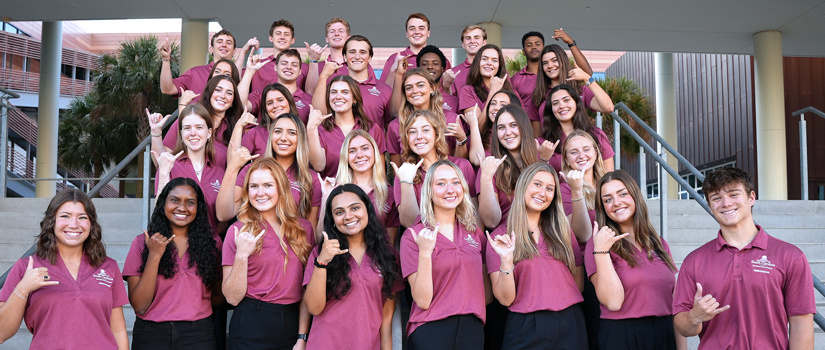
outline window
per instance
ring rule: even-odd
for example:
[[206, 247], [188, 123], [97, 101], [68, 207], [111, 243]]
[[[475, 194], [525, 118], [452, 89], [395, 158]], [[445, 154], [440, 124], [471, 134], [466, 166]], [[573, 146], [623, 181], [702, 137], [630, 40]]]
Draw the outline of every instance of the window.
[[[696, 178], [696, 176], [691, 173], [682, 176], [688, 183], [699, 195], [704, 196], [702, 189], [702, 181]], [[700, 171], [703, 176], [707, 176], [707, 174], [714, 170], [722, 168], [731, 167], [735, 166], [735, 162], [731, 162], [720, 165], [708, 168]], [[678, 195], [679, 199], [694, 199], [687, 190], [680, 185]]]

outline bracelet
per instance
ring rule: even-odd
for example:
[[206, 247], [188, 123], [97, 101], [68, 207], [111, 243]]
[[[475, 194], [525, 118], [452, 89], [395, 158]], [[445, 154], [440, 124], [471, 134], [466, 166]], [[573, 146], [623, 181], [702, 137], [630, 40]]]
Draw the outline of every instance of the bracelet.
[[327, 268], [327, 264], [322, 264], [318, 261], [318, 257], [316, 257], [314, 261], [314, 263], [315, 267], [325, 269]]
[[182, 106], [187, 106], [187, 104], [184, 104], [180, 103], [177, 105]]
[[162, 137], [162, 134], [149, 134], [153, 137], [157, 137], [158, 138]]
[[399, 183], [405, 183], [413, 185], [415, 184], [411, 181], [401, 180], [399, 178]]
[[572, 43], [568, 44], [568, 47], [571, 48], [575, 46], [577, 46], [577, 44], [575, 40]]
[[22, 295], [17, 289], [15, 286], [14, 291], [14, 293], [18, 296], [23, 299], [27, 299], [27, 297]]
[[470, 137], [465, 137], [465, 139], [461, 141], [457, 141], [457, 145], [460, 146], [462, 146], [466, 144], [469, 138]]
[[540, 155], [539, 158], [539, 159], [544, 162], [549, 163], [550, 160], [546, 160], [542, 158], [541, 157]]
[[515, 266], [512, 267], [512, 268], [506, 271], [505, 271], [500, 268], [500, 272], [506, 275], [510, 275], [514, 270]]
[[307, 341], [308, 339], [308, 333], [299, 333], [297, 337], [298, 340], [302, 340]]
[[571, 202], [574, 202], [583, 200], [585, 198], [583, 195], [583, 197], [575, 199], [572, 199]]
[[310, 59], [309, 62], [312, 63], [319, 63], [319, 60], [314, 60]]
[[162, 57], [162, 61], [165, 62], [170, 62], [171, 61], [170, 57], [169, 59], [163, 59]]
[[608, 254], [610, 253], [609, 249], [608, 251], [593, 251], [593, 253], [594, 255], [599, 254]]

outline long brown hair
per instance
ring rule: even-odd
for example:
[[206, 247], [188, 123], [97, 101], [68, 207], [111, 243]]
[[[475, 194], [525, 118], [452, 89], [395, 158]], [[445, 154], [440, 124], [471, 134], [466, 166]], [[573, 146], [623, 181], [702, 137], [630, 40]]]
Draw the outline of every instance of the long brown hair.
[[[352, 112], [354, 117], [360, 124], [361, 129], [369, 131], [371, 128], [373, 123], [367, 116], [363, 107], [363, 100], [358, 82], [348, 75], [340, 75], [330, 79], [326, 89], [326, 98], [325, 100], [327, 111], [334, 114], [330, 101], [330, 95], [331, 85], [336, 82], [346, 82], [349, 86], [353, 99]], [[328, 131], [332, 130], [334, 123], [334, 117], [325, 119], [322, 123], [323, 128]]]
[[[249, 191], [249, 181], [252, 173], [257, 170], [267, 170], [276, 181], [278, 192], [278, 201], [275, 209], [276, 217], [280, 222], [283, 235], [289, 246], [299, 258], [302, 264], [305, 266], [311, 247], [307, 240], [307, 235], [300, 223], [296, 206], [292, 197], [289, 180], [280, 165], [271, 156], [254, 160], [245, 176], [242, 194], [242, 203], [238, 215], [238, 219], [243, 225], [240, 231], [256, 234], [265, 229], [266, 223], [262, 214], [250, 204]], [[276, 237], [285, 253], [284, 270], [288, 261], [288, 250], [285, 241]], [[263, 239], [258, 239], [254, 252], [262, 254]]]
[[[241, 103], [236, 82], [230, 77], [222, 75], [218, 75], [209, 79], [201, 95], [200, 104], [205, 107], [210, 117], [215, 114], [215, 111], [211, 104], [211, 96], [221, 80], [227, 80], [232, 84], [233, 90], [233, 101], [231, 106], [226, 111], [224, 115], [224, 119], [227, 124], [227, 128], [221, 136], [224, 144], [228, 145], [233, 130], [243, 111], [243, 107]], [[214, 125], [213, 128], [214, 128], [213, 132], [217, 132], [219, 125]]]
[[538, 161], [536, 143], [528, 115], [523, 109], [516, 105], [508, 104], [501, 108], [496, 115], [494, 124], [496, 127], [502, 115], [506, 113], [511, 115], [518, 125], [520, 136], [520, 144], [518, 152], [521, 158], [522, 164], [518, 164], [514, 156], [509, 156], [511, 152], [502, 145], [497, 135], [492, 138], [492, 143], [490, 148], [491, 154], [497, 158], [501, 158], [508, 154], [508, 156], [496, 171], [496, 187], [504, 192], [509, 196], [513, 195], [519, 175], [524, 168]]
[[204, 147], [206, 159], [215, 165], [216, 154], [214, 144], [216, 136], [214, 135], [215, 130], [212, 123], [212, 119], [205, 107], [199, 104], [190, 104], [185, 107], [180, 114], [178, 125], [178, 137], [176, 141], [176, 145], [172, 153], [176, 154], [181, 151], [188, 150], [183, 141], [183, 136], [182, 132], [183, 124], [183, 119], [191, 115], [201, 117], [207, 127], [210, 131], [210, 136], [206, 141], [205, 147]]
[[[427, 81], [433, 92], [429, 99], [429, 105], [427, 109], [431, 111], [435, 116], [440, 118], [446, 122], [446, 117], [443, 111], [443, 97], [440, 90], [437, 85], [436, 82], [424, 68], [417, 67], [407, 71], [404, 75], [402, 82], [406, 83], [406, 80], [413, 75], [421, 76]], [[398, 116], [400, 124], [403, 124], [406, 120], [415, 110], [414, 106], [406, 99], [404, 84], [402, 84], [402, 92], [404, 102], [399, 111]]]
[[[554, 87], [552, 84], [552, 79], [547, 76], [541, 63], [545, 54], [552, 52], [554, 52], [559, 63], [559, 81], [562, 82], [567, 79], [569, 71], [573, 68], [570, 62], [570, 60], [563, 48], [556, 44], [552, 44], [544, 47], [539, 57], [540, 62], [539, 71], [536, 81], [535, 88], [532, 94], [532, 102], [535, 107], [539, 107], [542, 102], [544, 102], [547, 97], [549, 97], [547, 91]], [[578, 91], [580, 82], [576, 81], [570, 81], [565, 83], [572, 86]]]
[[[446, 131], [445, 121], [436, 117], [430, 110], [415, 110], [400, 127], [402, 150], [402, 161], [408, 163], [415, 164], [422, 158], [411, 150], [409, 143], [408, 129], [412, 127], [418, 117], [424, 117], [431, 125], [435, 134], [435, 142], [434, 149], [438, 160], [447, 159], [449, 152], [448, 146], [444, 135]], [[421, 182], [421, 173], [417, 172], [413, 182], [417, 184]]]
[[[622, 182], [635, 203], [636, 210], [633, 219], [635, 241], [647, 254], [648, 260], [654, 261], [654, 252], [673, 272], [677, 271], [671, 255], [666, 252], [662, 242], [649, 218], [645, 201], [635, 180], [626, 172], [622, 170], [614, 170], [601, 177], [596, 190], [596, 218], [600, 226], [607, 226], [616, 232], [622, 232], [619, 225], [608, 216], [605, 211], [602, 196], [602, 187], [610, 181], [616, 180]], [[633, 245], [628, 239], [621, 239], [609, 249], [614, 252], [627, 262], [629, 266], [634, 267], [638, 266]]]
[[67, 188], [59, 193], [51, 199], [42, 219], [40, 223], [41, 230], [36, 239], [36, 254], [39, 258], [48, 260], [51, 264], [55, 264], [58, 251], [57, 242], [57, 238], [55, 232], [56, 218], [57, 210], [64, 204], [68, 202], [81, 203], [90, 222], [89, 236], [83, 243], [83, 252], [88, 258], [90, 264], [94, 267], [98, 267], [107, 259], [105, 246], [102, 241], [102, 230], [98, 222], [98, 219], [94, 205], [89, 197], [83, 192], [77, 189]]
[[295, 125], [298, 140], [297, 141], [293, 162], [290, 168], [294, 173], [296, 181], [300, 185], [301, 198], [299, 202], [298, 209], [299, 216], [306, 218], [310, 213], [312, 206], [311, 200], [313, 188], [312, 182], [313, 177], [309, 167], [309, 152], [308, 147], [307, 134], [305, 126], [298, 116], [292, 113], [284, 113], [272, 119], [268, 129], [267, 146], [264, 153], [264, 157], [277, 157], [273, 149], [273, 133], [277, 121], [283, 118], [291, 120]]
[[[488, 49], [493, 49], [497, 52], [499, 61], [499, 66], [495, 76], [503, 79], [507, 73], [505, 61], [505, 57], [502, 52], [501, 48], [493, 44], [488, 44], [481, 47], [478, 51], [471, 65], [466, 81], [466, 85], [472, 86], [476, 95], [481, 101], [487, 101], [488, 90], [485, 90], [484, 81], [483, 77], [481, 75], [480, 61], [483, 52]], [[513, 90], [508, 77], [501, 90]]]

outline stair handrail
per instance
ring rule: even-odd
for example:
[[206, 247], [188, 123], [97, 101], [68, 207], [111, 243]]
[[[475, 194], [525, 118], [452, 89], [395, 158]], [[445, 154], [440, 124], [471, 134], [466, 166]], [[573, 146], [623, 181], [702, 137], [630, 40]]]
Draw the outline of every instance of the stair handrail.
[[807, 145], [807, 123], [805, 119], [805, 113], [811, 113], [825, 119], [825, 113], [811, 106], [810, 106], [794, 112], [790, 115], [795, 116], [800, 116], [799, 128], [800, 150], [800, 163], [801, 185], [801, 200], [809, 200], [808, 168]]

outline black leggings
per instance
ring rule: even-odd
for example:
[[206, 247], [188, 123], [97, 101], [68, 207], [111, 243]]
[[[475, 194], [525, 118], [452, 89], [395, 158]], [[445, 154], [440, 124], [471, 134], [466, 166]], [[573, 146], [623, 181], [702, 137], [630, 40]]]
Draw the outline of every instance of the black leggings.
[[228, 349], [233, 350], [261, 349], [290, 350], [297, 342], [299, 314], [299, 303], [286, 305], [269, 303], [246, 297], [235, 307], [229, 326]]
[[444, 319], [425, 323], [417, 328], [413, 332], [409, 338], [409, 349], [414, 350], [479, 350], [484, 348], [484, 335], [483, 324], [480, 319], [473, 315], [454, 315]]

